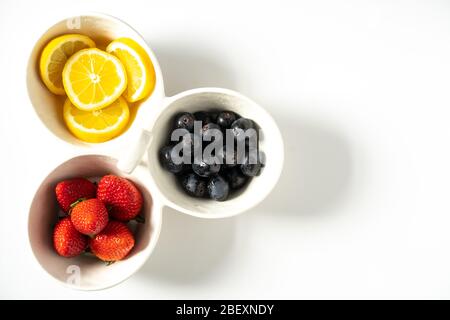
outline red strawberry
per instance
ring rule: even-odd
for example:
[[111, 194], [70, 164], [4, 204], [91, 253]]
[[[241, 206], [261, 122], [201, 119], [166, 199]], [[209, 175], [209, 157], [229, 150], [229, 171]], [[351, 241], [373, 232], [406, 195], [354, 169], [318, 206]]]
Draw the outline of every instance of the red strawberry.
[[135, 185], [130, 181], [124, 178], [112, 175], [106, 175], [99, 181], [97, 192], [97, 198], [105, 203], [109, 210], [110, 216], [116, 220], [125, 221], [131, 220], [137, 216], [141, 209], [143, 201], [142, 195]]
[[120, 260], [127, 256], [133, 247], [135, 242], [132, 233], [125, 223], [114, 221], [110, 221], [107, 226], [89, 242], [92, 253], [100, 259], [108, 262]]
[[65, 217], [57, 223], [54, 228], [53, 235], [53, 242], [56, 252], [60, 255], [64, 257], [72, 257], [76, 256], [80, 254], [86, 249], [88, 242], [88, 238], [77, 231], [74, 227], [69, 217]]
[[91, 198], [95, 198], [96, 194], [96, 187], [93, 183], [86, 179], [82, 178], [75, 178], [62, 181], [57, 184], [55, 189], [57, 201], [64, 212], [68, 212], [70, 209], [70, 205], [72, 204], [81, 198], [89, 199]]
[[89, 236], [93, 236], [99, 233], [107, 225], [108, 221], [108, 213], [106, 208], [102, 201], [95, 199], [89, 199], [76, 204], [73, 208], [70, 214], [71, 220], [76, 230], [81, 233]]

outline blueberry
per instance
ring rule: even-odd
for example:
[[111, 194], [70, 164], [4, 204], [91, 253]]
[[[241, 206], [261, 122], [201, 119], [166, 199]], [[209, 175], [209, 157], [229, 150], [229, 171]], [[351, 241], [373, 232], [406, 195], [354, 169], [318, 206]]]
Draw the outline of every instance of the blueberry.
[[230, 190], [229, 184], [224, 178], [218, 175], [214, 176], [208, 181], [207, 188], [209, 196], [212, 200], [222, 201], [226, 200], [229, 194], [229, 188]]
[[221, 131], [221, 127], [218, 124], [214, 123], [210, 122], [212, 123], [208, 123], [202, 126], [202, 133], [206, 133], [208, 131], [213, 129], [217, 129], [217, 130]]
[[260, 162], [262, 167], [264, 167], [266, 163], [266, 155], [263, 151], [259, 151], [258, 156], [259, 154], [259, 162]]
[[202, 178], [193, 173], [188, 173], [181, 178], [181, 183], [184, 190], [190, 195], [196, 197], [204, 197], [206, 193], [207, 187], [206, 181]]
[[261, 169], [262, 165], [257, 156], [252, 155], [254, 154], [250, 154], [248, 155], [247, 155], [244, 161], [245, 162], [240, 165], [240, 168], [243, 174], [250, 177], [257, 176], [260, 174]]
[[255, 128], [254, 123], [251, 119], [243, 118], [241, 118], [234, 121], [231, 126], [231, 129], [241, 129], [246, 130], [251, 128]]
[[236, 114], [230, 111], [223, 111], [218, 114], [216, 122], [219, 125], [224, 129], [230, 128], [230, 127], [236, 119]]
[[[249, 137], [253, 138], [257, 133], [256, 134], [256, 129], [253, 121], [249, 119], [245, 118], [241, 118], [239, 119], [238, 119], [232, 123], [231, 128], [233, 135], [236, 139], [238, 142], [242, 141], [247, 138], [245, 137]], [[251, 131], [246, 131], [250, 129], [254, 129]]]
[[209, 111], [208, 114], [211, 120], [211, 122], [215, 123], [217, 122], [217, 118], [219, 113], [218, 111]]
[[161, 164], [164, 168], [170, 172], [174, 173], [178, 173], [182, 171], [184, 167], [183, 163], [177, 164], [174, 163], [172, 159], [172, 155], [171, 155], [173, 147], [171, 146], [165, 146], [160, 150], [159, 157]]
[[183, 147], [183, 150], [188, 150], [189, 157], [190, 156], [194, 156], [196, 150], [198, 150], [201, 155], [202, 138], [195, 134], [191, 133], [186, 133], [182, 138], [181, 142]]
[[225, 176], [229, 183], [230, 187], [230, 188], [235, 190], [240, 188], [245, 185], [249, 178], [242, 173], [239, 169], [240, 168], [235, 167], [230, 169], [225, 172]]
[[216, 134], [218, 134], [217, 129], [222, 134], [220, 126], [214, 123], [209, 123], [205, 125], [203, 125], [202, 130], [203, 140], [208, 141], [213, 141]]
[[192, 168], [194, 172], [198, 175], [202, 177], [208, 177], [218, 173], [220, 170], [221, 165], [219, 164], [213, 163], [209, 164], [203, 160], [202, 160], [197, 163], [192, 164]]
[[204, 125], [213, 122], [211, 117], [209, 113], [203, 111], [199, 111], [199, 112], [194, 113], [195, 120], [197, 121], [201, 121], [203, 126]]
[[[247, 144], [246, 149], [246, 155], [250, 155], [253, 158], [258, 157], [258, 162], [261, 163], [261, 167], [264, 167], [266, 162], [266, 156], [264, 152], [260, 150], [259, 146], [248, 146]], [[245, 160], [244, 157], [243, 159]]]
[[191, 132], [193, 131], [195, 119], [193, 114], [186, 112], [185, 112], [177, 115], [175, 119], [175, 127], [181, 129], [185, 129]]
[[222, 159], [223, 163], [223, 166], [229, 168], [236, 166], [236, 165], [238, 162], [237, 152], [236, 149], [231, 149], [231, 148], [228, 150], [226, 145], [224, 145], [220, 151], [219, 158]]

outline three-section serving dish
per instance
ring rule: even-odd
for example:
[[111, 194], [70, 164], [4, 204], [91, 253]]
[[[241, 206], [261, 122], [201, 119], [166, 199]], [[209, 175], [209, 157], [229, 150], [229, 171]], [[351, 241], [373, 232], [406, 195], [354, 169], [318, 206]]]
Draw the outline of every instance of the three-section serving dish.
[[[42, 123], [55, 136], [73, 147], [75, 157], [70, 157], [48, 172], [43, 174], [43, 180], [31, 200], [28, 228], [30, 245], [39, 264], [55, 279], [73, 288], [85, 290], [103, 289], [117, 284], [131, 276], [146, 262], [156, 245], [163, 223], [163, 208], [167, 206], [186, 214], [197, 217], [210, 219], [231, 217], [252, 208], [269, 195], [277, 182], [282, 170], [284, 154], [282, 137], [276, 124], [268, 112], [256, 103], [237, 92], [221, 88], [201, 88], [189, 90], [167, 98], [164, 92], [163, 75], [156, 57], [140, 34], [121, 20], [107, 15], [94, 13], [76, 16], [63, 19], [52, 26], [37, 40], [29, 58], [27, 72], [27, 87], [31, 104]], [[39, 77], [38, 65], [39, 57], [46, 43], [57, 36], [73, 32], [88, 35], [101, 47], [116, 38], [125, 37], [135, 40], [146, 52], [152, 61], [156, 77], [153, 92], [149, 97], [130, 108], [131, 120], [125, 132], [116, 138], [100, 144], [86, 143], [72, 136], [62, 121], [62, 98], [51, 94], [46, 88]], [[259, 176], [225, 202], [189, 197], [178, 187], [173, 175], [163, 169], [158, 159], [158, 152], [165, 142], [170, 121], [179, 112], [192, 112], [214, 110], [231, 110], [241, 116], [253, 119], [261, 128], [260, 146], [265, 152], [266, 166]], [[143, 196], [144, 202], [142, 213], [146, 220], [145, 224], [137, 224], [135, 234], [136, 244], [129, 256], [123, 260], [108, 266], [88, 255], [83, 255], [69, 259], [58, 256], [52, 248], [51, 229], [57, 218], [54, 214], [57, 204], [52, 196], [56, 182], [77, 176], [88, 177], [98, 177], [106, 174], [113, 174], [128, 178], [138, 186]], [[68, 282], [68, 269], [76, 265], [81, 271], [80, 281], [75, 284]]]

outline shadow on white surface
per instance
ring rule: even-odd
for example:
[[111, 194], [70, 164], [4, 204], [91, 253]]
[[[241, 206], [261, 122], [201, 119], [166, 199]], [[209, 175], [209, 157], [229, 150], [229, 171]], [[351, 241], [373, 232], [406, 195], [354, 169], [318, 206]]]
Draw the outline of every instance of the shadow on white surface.
[[229, 68], [227, 68], [219, 58], [214, 58], [214, 55], [207, 52], [202, 53], [201, 48], [193, 48], [189, 44], [163, 43], [156, 43], [148, 42], [154, 51], [160, 65], [163, 74], [165, 90], [167, 96], [172, 96], [183, 91], [195, 88], [206, 87], [221, 87], [235, 90], [235, 83], [233, 75], [229, 73]]
[[163, 214], [163, 225], [161, 234], [157, 245], [149, 260], [137, 274], [136, 277], [144, 278], [150, 281], [154, 280], [168, 282], [172, 282], [178, 285], [193, 283], [198, 283], [209, 278], [215, 272], [227, 261], [227, 256], [230, 252], [234, 244], [235, 222], [234, 218], [211, 220], [192, 217], [169, 208], [165, 208]]
[[[279, 181], [271, 195], [250, 212], [264, 212], [276, 215], [301, 216], [321, 216], [329, 213], [345, 194], [349, 186], [352, 172], [351, 149], [344, 136], [331, 127], [305, 119], [298, 119], [281, 114], [275, 117], [283, 136], [285, 147], [285, 161], [283, 171]], [[294, 106], [288, 110], [294, 110], [298, 107]]]

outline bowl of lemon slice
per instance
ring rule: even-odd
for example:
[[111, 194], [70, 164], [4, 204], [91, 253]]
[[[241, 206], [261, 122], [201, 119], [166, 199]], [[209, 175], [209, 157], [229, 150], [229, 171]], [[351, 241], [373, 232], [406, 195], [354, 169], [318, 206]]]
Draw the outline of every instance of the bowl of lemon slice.
[[140, 108], [143, 104], [154, 104], [164, 96], [163, 82], [160, 68], [155, 56], [142, 37], [128, 25], [119, 19], [104, 14], [87, 14], [89, 15], [74, 16], [60, 21], [51, 27], [38, 39], [30, 56], [27, 71], [27, 88], [31, 102], [37, 114], [46, 127], [58, 137], [70, 143], [88, 145], [94, 143], [105, 143], [125, 135], [135, 127], [139, 127], [139, 123], [151, 107]]

